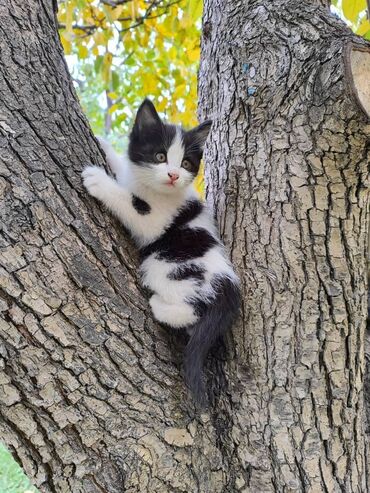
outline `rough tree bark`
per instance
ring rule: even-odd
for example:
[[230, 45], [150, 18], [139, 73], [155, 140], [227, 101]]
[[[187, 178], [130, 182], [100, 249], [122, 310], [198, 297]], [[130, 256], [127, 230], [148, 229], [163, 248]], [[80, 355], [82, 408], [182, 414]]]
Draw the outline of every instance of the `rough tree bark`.
[[235, 487], [247, 492], [364, 492], [370, 490], [367, 478], [363, 415], [364, 335], [366, 315], [366, 265], [368, 214], [369, 112], [370, 46], [354, 35], [322, 6], [329, 2], [292, 0], [206, 0], [204, 8], [202, 51], [200, 74], [200, 116], [213, 118], [214, 123], [206, 154], [208, 197], [215, 205], [223, 235], [229, 245], [234, 263], [243, 274], [244, 298], [242, 327], [234, 335], [235, 357], [228, 367], [227, 377], [232, 389], [229, 402], [223, 402], [228, 419], [228, 450], [231, 470], [237, 471]]

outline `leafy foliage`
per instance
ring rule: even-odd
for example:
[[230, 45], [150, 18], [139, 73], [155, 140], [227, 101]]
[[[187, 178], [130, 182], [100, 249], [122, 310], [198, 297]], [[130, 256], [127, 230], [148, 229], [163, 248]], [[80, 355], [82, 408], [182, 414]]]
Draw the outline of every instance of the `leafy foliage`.
[[[59, 0], [59, 19], [60, 35], [82, 104], [95, 133], [109, 135], [114, 143], [122, 142], [122, 136], [126, 134], [133, 117], [132, 112], [144, 97], [148, 96], [152, 98], [160, 112], [165, 113], [168, 119], [189, 126], [196, 125], [197, 83], [196, 79], [200, 49], [200, 30], [202, 7], [202, 0]], [[370, 39], [370, 22], [366, 12], [366, 0], [333, 0], [332, 4], [336, 10], [350, 25], [356, 33]]]
[[367, 0], [333, 0], [332, 2], [333, 6], [337, 8], [347, 22], [356, 34], [362, 36], [366, 39], [370, 40], [370, 22], [369, 17], [370, 13], [367, 10]]
[[[200, 48], [200, 21], [202, 9], [202, 0], [63, 0], [59, 6], [59, 18], [61, 39], [66, 53], [75, 66], [72, 73], [78, 85], [81, 101], [94, 128], [100, 133], [127, 129], [132, 119], [132, 110], [146, 96], [152, 97], [159, 111], [165, 112], [168, 119], [190, 126], [196, 124], [197, 83], [196, 79]], [[104, 108], [105, 115], [96, 114]]]

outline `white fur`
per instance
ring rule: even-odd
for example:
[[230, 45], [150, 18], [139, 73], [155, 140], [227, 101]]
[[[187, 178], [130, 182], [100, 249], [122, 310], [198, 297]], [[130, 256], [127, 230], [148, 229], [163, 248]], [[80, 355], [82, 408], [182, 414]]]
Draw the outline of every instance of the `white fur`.
[[[125, 226], [129, 228], [135, 240], [140, 247], [145, 245], [156, 239], [171, 222], [178, 209], [184, 201], [186, 197], [189, 197], [195, 193], [193, 189], [182, 189], [176, 194], [174, 193], [161, 196], [149, 189], [145, 190], [145, 186], [141, 183], [136, 183], [127, 178], [127, 189], [123, 184], [125, 180], [122, 177], [121, 168], [117, 172], [121, 182], [119, 182], [108, 176], [103, 168], [91, 166], [86, 168], [82, 173], [84, 184], [90, 194], [105, 204], [121, 221]], [[152, 211], [149, 215], [140, 215], [132, 205], [132, 193], [140, 197], [144, 196], [146, 201], [150, 204]], [[126, 160], [121, 160], [123, 167]], [[109, 161], [110, 166], [113, 164]]]
[[[82, 174], [85, 186], [90, 194], [105, 204], [121, 221], [128, 228], [139, 247], [143, 247], [158, 238], [171, 223], [183, 203], [190, 198], [197, 196], [191, 184], [194, 177], [181, 167], [184, 151], [180, 131], [176, 136], [167, 153], [168, 163], [140, 167], [131, 163], [127, 156], [118, 156], [107, 142], [100, 138], [100, 143], [106, 154], [108, 163], [116, 177], [116, 180], [108, 176], [103, 168], [87, 167]], [[204, 281], [200, 282], [195, 278], [180, 280], [169, 279], [168, 275], [178, 267], [179, 263], [160, 260], [153, 254], [146, 258], [140, 268], [143, 285], [155, 292], [149, 302], [156, 320], [174, 327], [183, 327], [193, 324], [198, 318], [188, 300], [195, 297], [211, 302], [215, 295], [211, 282], [216, 274], [222, 274], [237, 283], [238, 279], [225, 255], [223, 245], [217, 244], [201, 257], [180, 263], [181, 265], [194, 264], [205, 270]], [[205, 210], [187, 225], [193, 229], [204, 228], [217, 239], [217, 231], [210, 211]], [[136, 195], [147, 202], [151, 208], [151, 212], [146, 215], [138, 213], [132, 204], [132, 194]], [[168, 169], [175, 169], [180, 175], [175, 187], [168, 187]]]
[[192, 306], [183, 302], [176, 304], [172, 303], [168, 303], [168, 301], [163, 299], [155, 293], [151, 298], [149, 302], [154, 316], [158, 321], [169, 325], [174, 328], [180, 328], [192, 324], [197, 321], [197, 316], [195, 315]]
[[175, 137], [173, 141], [167, 151], [167, 160], [168, 172], [179, 172], [181, 167], [182, 162], [184, 157], [184, 151], [185, 151], [182, 139], [181, 129], [177, 128]]

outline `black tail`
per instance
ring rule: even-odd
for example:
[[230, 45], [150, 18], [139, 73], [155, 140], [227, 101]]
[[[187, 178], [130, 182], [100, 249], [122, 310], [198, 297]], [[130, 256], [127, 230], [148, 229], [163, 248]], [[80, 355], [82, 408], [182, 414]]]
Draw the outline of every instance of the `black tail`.
[[240, 293], [239, 286], [226, 277], [217, 277], [212, 284], [216, 294], [214, 299], [206, 306], [205, 310], [200, 319], [192, 328], [193, 332], [186, 347], [184, 363], [185, 371], [185, 379], [188, 386], [191, 391], [195, 401], [199, 406], [203, 406], [207, 403], [206, 388], [204, 380], [203, 368], [208, 352], [221, 336], [230, 328], [236, 317], [239, 309], [240, 301]]

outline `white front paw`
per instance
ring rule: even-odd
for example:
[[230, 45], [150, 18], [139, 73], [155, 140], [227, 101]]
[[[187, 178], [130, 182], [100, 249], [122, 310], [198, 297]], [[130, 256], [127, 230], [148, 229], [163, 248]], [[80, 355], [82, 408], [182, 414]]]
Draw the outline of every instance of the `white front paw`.
[[108, 140], [107, 140], [100, 136], [96, 136], [96, 138], [98, 141], [102, 149], [103, 149], [105, 153], [106, 155], [111, 148], [111, 145]]
[[83, 183], [89, 194], [97, 198], [102, 198], [102, 197], [110, 179], [105, 170], [102, 168], [94, 166], [90, 166], [85, 168], [82, 173]]

